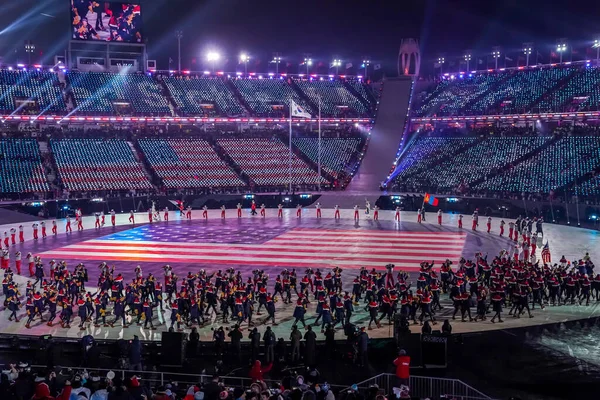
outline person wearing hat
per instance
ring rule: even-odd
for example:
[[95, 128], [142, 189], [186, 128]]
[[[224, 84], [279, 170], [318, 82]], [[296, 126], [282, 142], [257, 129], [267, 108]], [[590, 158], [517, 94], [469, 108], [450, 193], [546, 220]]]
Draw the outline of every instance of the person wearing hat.
[[[67, 380], [63, 389], [61, 393], [56, 397], [50, 396], [50, 390], [48, 384], [44, 381], [37, 383], [34, 394], [31, 400], [69, 400], [72, 391], [71, 382]], [[57, 376], [56, 375], [53, 371], [50, 375], [51, 380]]]

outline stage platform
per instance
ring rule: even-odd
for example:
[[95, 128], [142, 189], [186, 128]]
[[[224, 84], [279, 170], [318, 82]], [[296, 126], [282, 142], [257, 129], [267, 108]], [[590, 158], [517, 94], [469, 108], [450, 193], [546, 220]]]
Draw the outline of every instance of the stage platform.
[[[499, 234], [499, 219], [493, 219], [491, 233], [485, 232], [485, 218], [481, 216], [478, 231], [471, 231], [471, 216], [465, 216], [463, 222], [466, 229], [457, 229], [458, 215], [444, 213], [443, 224], [439, 227], [435, 213], [428, 213], [426, 222], [418, 224], [415, 212], [402, 212], [400, 221], [394, 221], [394, 211], [380, 211], [379, 220], [375, 221], [361, 210], [358, 222], [353, 219], [354, 210], [341, 210], [341, 219], [334, 219], [333, 209], [322, 209], [322, 218], [317, 219], [315, 208], [303, 209], [302, 218], [296, 218], [296, 209], [284, 209], [282, 218], [277, 218], [277, 210], [268, 209], [265, 217], [253, 216], [245, 209], [241, 218], [236, 218], [236, 210], [227, 210], [226, 219], [220, 219], [220, 210], [209, 210], [207, 219], [202, 219], [202, 210], [193, 210], [191, 220], [186, 220], [175, 212], [170, 212], [170, 221], [148, 222], [148, 213], [137, 213], [135, 226], [128, 222], [128, 214], [117, 214], [116, 227], [106, 226], [94, 229], [94, 217], [84, 217], [84, 230], [78, 232], [73, 220], [73, 233], [65, 233], [65, 221], [58, 221], [58, 235], [36, 240], [31, 239], [31, 221], [25, 224], [25, 242], [11, 247], [11, 266], [16, 250], [41, 256], [46, 267], [50, 260], [66, 260], [70, 270], [79, 262], [84, 262], [89, 272], [88, 290], [94, 293], [99, 272], [97, 265], [106, 260], [129, 281], [133, 278], [135, 265], [141, 265], [146, 276], [150, 271], [162, 281], [162, 266], [169, 263], [180, 277], [204, 268], [208, 272], [230, 268], [240, 270], [245, 279], [255, 269], [265, 269], [272, 279], [285, 268], [295, 268], [301, 277], [307, 267], [329, 270], [337, 265], [343, 269], [344, 288], [350, 290], [352, 281], [361, 266], [383, 270], [388, 262], [396, 265], [396, 270], [407, 270], [415, 283], [420, 262], [433, 260], [438, 267], [447, 257], [456, 263], [460, 256], [471, 258], [479, 251], [492, 257], [515, 244]], [[23, 320], [19, 323], [9, 322], [7, 309], [0, 314], [0, 333], [37, 335], [50, 334], [56, 337], [76, 338], [89, 334], [105, 339], [131, 338], [136, 333], [142, 340], [160, 340], [161, 332], [168, 328], [159, 322], [170, 321], [170, 312], [167, 308], [162, 315], [155, 315], [156, 331], [146, 330], [135, 324], [126, 329], [87, 326], [85, 331], [78, 330], [78, 317], [69, 330], [59, 326], [49, 327], [37, 320], [30, 329], [26, 329]], [[514, 319], [506, 314], [504, 323], [453, 321], [453, 333], [472, 333], [568, 321], [600, 316], [600, 302], [586, 306], [547, 307], [544, 311], [535, 309], [533, 318]], [[544, 242], [548, 241], [555, 262], [564, 254], [570, 260], [580, 259], [588, 251], [594, 261], [598, 259], [598, 232], [574, 227], [544, 224]], [[293, 305], [284, 305], [281, 301], [276, 304], [278, 325], [273, 327], [277, 337], [288, 339], [292, 323]], [[221, 319], [211, 314], [210, 322], [199, 328], [201, 340], [212, 341], [212, 328], [221, 326]], [[351, 320], [360, 327], [369, 322], [368, 314], [361, 302]], [[392, 326], [385, 325], [368, 331], [370, 338], [386, 338], [392, 336]], [[450, 302], [444, 294], [442, 302], [446, 307], [435, 316], [440, 322], [451, 316]], [[253, 315], [258, 330], [264, 331], [266, 314], [263, 310], [263, 315]], [[307, 310], [307, 323], [314, 323], [316, 306], [314, 301]], [[13, 225], [1, 225], [0, 231], [8, 231]], [[24, 286], [27, 278], [19, 276], [16, 280]], [[314, 327], [319, 339], [324, 339], [319, 327]], [[345, 338], [339, 325], [337, 333], [339, 339]], [[413, 325], [411, 331], [420, 332], [420, 326]], [[48, 234], [52, 224], [48, 221]], [[19, 318], [24, 317], [24, 307]]]

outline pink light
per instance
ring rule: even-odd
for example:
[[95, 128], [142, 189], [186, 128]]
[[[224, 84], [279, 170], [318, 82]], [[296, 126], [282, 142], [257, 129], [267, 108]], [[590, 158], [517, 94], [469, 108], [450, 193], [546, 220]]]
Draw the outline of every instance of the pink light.
[[236, 72], [236, 75], [239, 76], [243, 75], [243, 73], [241, 72]]
[[[358, 75], [358, 76], [356, 77], [360, 79], [364, 77], [362, 75]], [[341, 78], [345, 78], [347, 76], [343, 75], [340, 75]]]
[[288, 75], [284, 73], [281, 73], [283, 74], [279, 74], [284, 77]]
[[311, 78], [312, 77], [316, 78], [318, 76], [315, 74], [311, 74]]
[[298, 74], [299, 77], [304, 77], [304, 74]]
[[204, 71], [203, 74], [206, 75], [210, 75], [210, 71]]
[[25, 65], [21, 63], [19, 63], [18, 62], [17, 67], [22, 67], [20, 68], [25, 67]]
[[183, 73], [186, 74], [190, 74], [190, 71], [188, 70], [184, 70]]
[[43, 66], [39, 64], [35, 64], [34, 67], [39, 68], [41, 68]]
[[332, 78], [336, 75], [329, 75], [330, 78]]
[[218, 75], [222, 76], [223, 74], [224, 76], [224, 72], [222, 71], [218, 71], [217, 74]]
[[268, 73], [269, 76], [274, 76], [274, 73]]
[[254, 76], [257, 74], [253, 72], [250, 72], [249, 74], [250, 76]]

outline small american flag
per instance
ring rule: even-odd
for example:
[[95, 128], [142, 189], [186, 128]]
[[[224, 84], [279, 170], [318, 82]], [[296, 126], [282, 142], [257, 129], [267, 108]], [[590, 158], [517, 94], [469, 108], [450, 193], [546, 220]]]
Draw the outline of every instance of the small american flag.
[[546, 243], [542, 249], [541, 254], [542, 260], [544, 264], [552, 263], [551, 262], [551, 255], [548, 243], [547, 241]]

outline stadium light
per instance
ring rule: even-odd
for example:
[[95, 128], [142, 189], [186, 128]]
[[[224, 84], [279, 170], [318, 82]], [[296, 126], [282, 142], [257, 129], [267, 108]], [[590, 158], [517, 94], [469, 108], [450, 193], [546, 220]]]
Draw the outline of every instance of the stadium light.
[[494, 46], [493, 48], [492, 55], [495, 60], [495, 68], [497, 71], [498, 67], [498, 59], [499, 59], [501, 54], [500, 49], [498, 46]]
[[592, 47], [596, 49], [597, 53], [596, 62], [597, 66], [600, 62], [600, 39], [595, 39]]
[[304, 63], [306, 67], [306, 71], [307, 77], [309, 74], [309, 66], [312, 66], [312, 62], [313, 62], [311, 58], [304, 58]]
[[560, 64], [562, 64], [563, 54], [567, 49], [566, 39], [563, 38], [558, 40], [557, 48], [556, 49], [559, 54], [559, 59]]
[[529, 64], [529, 58], [532, 53], [533, 43], [527, 42], [528, 43], [523, 43], [523, 53], [525, 54], [526, 58], [526, 65], [528, 68]]
[[29, 59], [28, 65], [31, 65], [31, 57], [35, 50], [35, 45], [31, 40], [27, 40], [25, 43], [25, 51], [28, 55], [28, 61]]
[[437, 63], [440, 69], [440, 75], [444, 74], [443, 73], [443, 65], [445, 62], [445, 58], [443, 57], [439, 57], [437, 61]]
[[470, 70], [469, 65], [470, 67], [470, 62], [472, 58], [472, 56], [470, 52], [468, 52], [464, 55], [464, 59], [466, 63], [467, 67], [467, 71], [469, 71]]
[[280, 63], [282, 59], [279, 53], [274, 53], [273, 56], [273, 60], [272, 58], [271, 63], [274, 63], [276, 68], [276, 75], [278, 75], [278, 71], [279, 63]]
[[247, 54], [243, 53], [240, 56], [240, 62], [244, 63], [245, 67], [245, 75], [247, 75], [247, 64], [250, 58]]
[[367, 58], [366, 57], [363, 61], [362, 67], [363, 67], [365, 71], [364, 76], [366, 81], [368, 78], [368, 68], [370, 64], [371, 61]]
[[342, 61], [338, 59], [334, 59], [331, 66], [336, 68], [336, 74], [337, 76], [339, 72], [339, 68], [341, 65]]
[[220, 58], [220, 57], [219, 53], [212, 51], [214, 52], [209, 52], [207, 55], [207, 60], [211, 63], [212, 67], [212, 71], [214, 74], [215, 68], [215, 64]]

